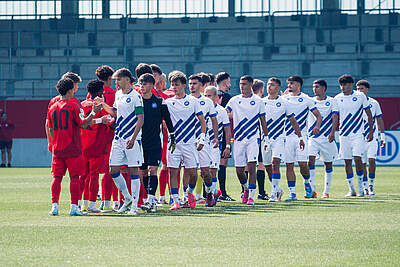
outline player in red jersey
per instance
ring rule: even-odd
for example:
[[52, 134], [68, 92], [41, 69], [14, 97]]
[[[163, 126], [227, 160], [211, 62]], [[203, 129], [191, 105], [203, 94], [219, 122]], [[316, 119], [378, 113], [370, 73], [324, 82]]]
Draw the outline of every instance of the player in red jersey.
[[82, 214], [78, 207], [78, 201], [80, 194], [79, 176], [82, 171], [82, 166], [81, 150], [82, 148], [80, 136], [80, 128], [85, 128], [91, 123], [93, 118], [102, 108], [102, 104], [94, 104], [93, 109], [89, 116], [85, 119], [84, 114], [80, 112], [80, 108], [72, 99], [74, 92], [74, 81], [68, 78], [63, 78], [58, 82], [56, 87], [61, 96], [60, 100], [53, 104], [48, 112], [47, 116], [52, 153], [52, 166], [53, 180], [51, 188], [52, 196], [52, 208], [49, 215], [58, 215], [58, 205], [61, 188], [62, 177], [66, 174], [65, 173], [68, 168], [70, 179], [71, 207], [70, 216], [81, 216]]
[[[81, 195], [83, 192], [83, 199], [82, 211], [86, 211], [89, 213], [99, 213], [101, 211], [95, 207], [95, 204], [99, 187], [99, 174], [106, 172], [107, 165], [104, 162], [105, 155], [107, 151], [106, 149], [108, 138], [107, 134], [108, 128], [106, 124], [112, 123], [113, 119], [103, 110], [96, 114], [93, 120], [94, 124], [85, 129], [81, 129], [82, 152], [84, 165], [85, 175], [81, 176]], [[85, 100], [81, 103], [84, 113], [87, 117], [91, 113], [92, 107], [95, 102], [96, 97], [103, 98], [104, 82], [97, 80], [91, 80], [87, 85], [87, 89], [90, 95], [90, 98]]]

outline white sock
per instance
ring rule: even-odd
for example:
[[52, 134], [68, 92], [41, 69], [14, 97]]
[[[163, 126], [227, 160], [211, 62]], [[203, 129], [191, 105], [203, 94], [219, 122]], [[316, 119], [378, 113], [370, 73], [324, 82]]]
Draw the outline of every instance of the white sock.
[[160, 202], [166, 201], [165, 200], [165, 196], [160, 196]]
[[178, 202], [179, 200], [179, 194], [172, 194], [172, 197], [174, 202]]
[[201, 194], [196, 194], [195, 196], [196, 200], [202, 199], [201, 198]]
[[83, 200], [83, 205], [84, 207], [88, 207], [88, 205], [89, 201], [87, 200]]
[[94, 209], [95, 207], [95, 203], [97, 202], [89, 201], [89, 205], [88, 208], [90, 209]]
[[113, 201], [113, 205], [116, 206], [120, 205], [119, 204], [119, 202], [117, 201]]
[[205, 184], [205, 189], [206, 193], [208, 193], [212, 192], [212, 186], [206, 186]]
[[78, 205], [80, 208], [81, 204], [81, 200], [78, 200]]
[[113, 179], [114, 182], [116, 186], [122, 194], [123, 195], [125, 199], [130, 198], [131, 198], [131, 194], [130, 196], [126, 183], [126, 182], [123, 176], [120, 174], [118, 177], [114, 178]]
[[52, 207], [58, 208], [58, 203], [52, 203]]
[[373, 187], [374, 183], [374, 178], [369, 178], [369, 185], [371, 186], [372, 185]]
[[[185, 202], [188, 198], [188, 191], [186, 191], [184, 193], [183, 191], [184, 198], [184, 200]], [[190, 188], [188, 186], [188, 189], [187, 190]]]
[[140, 192], [140, 188], [141, 184], [140, 183], [140, 179], [131, 179], [131, 189], [133, 201], [134, 204], [135, 202], [137, 206], [137, 204]]
[[252, 198], [254, 201], [254, 197], [255, 195], [256, 189], [249, 189], [249, 198]]
[[325, 180], [324, 193], [329, 194], [330, 188], [331, 183], [333, 175], [333, 172], [327, 173], [326, 171], [325, 173]]
[[294, 187], [289, 187], [289, 192], [295, 194], [296, 194], [296, 188]]
[[354, 186], [354, 177], [350, 177], [352, 178], [347, 178], [348, 186], [349, 186], [349, 190], [354, 191], [355, 191]]
[[78, 210], [78, 206], [75, 204], [71, 204], [71, 210]]
[[245, 190], [248, 190], [248, 180], [245, 180], [247, 181], [243, 184], [242, 185]]
[[359, 190], [363, 190], [363, 175], [357, 175], [358, 184], [358, 188]]
[[272, 179], [272, 193], [275, 193], [279, 191], [280, 185], [279, 187], [280, 179]]
[[314, 193], [316, 190], [316, 178], [315, 169], [310, 169], [310, 177], [309, 181], [313, 191]]
[[155, 196], [148, 194], [148, 197], [147, 202], [151, 204], [153, 204], [154, 200], [155, 200]]
[[216, 182], [212, 182], [211, 188], [210, 188], [212, 193], [215, 194], [217, 193], [217, 183]]
[[110, 208], [111, 201], [107, 200], [104, 201], [104, 206], [108, 208]]

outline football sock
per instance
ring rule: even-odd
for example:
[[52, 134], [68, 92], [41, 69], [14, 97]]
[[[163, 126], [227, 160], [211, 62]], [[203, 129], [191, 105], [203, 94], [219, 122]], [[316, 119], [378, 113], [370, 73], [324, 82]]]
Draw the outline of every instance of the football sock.
[[248, 185], [249, 187], [248, 182], [248, 180], [247, 179], [244, 181], [240, 181], [241, 184], [244, 190], [248, 190]]
[[183, 190], [184, 200], [185, 202], [188, 198], [187, 188], [189, 187], [183, 186]]
[[137, 204], [140, 192], [141, 186], [140, 180], [138, 175], [131, 174], [130, 176], [131, 182], [131, 189], [133, 201]]
[[347, 174], [346, 177], [348, 184], [349, 190], [354, 191], [355, 191], [354, 186], [354, 179], [353, 174]]
[[96, 202], [97, 198], [97, 194], [99, 190], [99, 174], [93, 173], [89, 175], [89, 200], [95, 202]]
[[281, 176], [280, 178], [280, 173], [273, 173], [272, 176], [272, 192], [274, 193], [278, 192], [280, 180]]
[[117, 201], [118, 203], [118, 196], [119, 192], [118, 194], [118, 189], [113, 181], [112, 177], [111, 176], [110, 174], [111, 181], [112, 187], [112, 197], [114, 202], [116, 202]]
[[248, 185], [249, 193], [249, 198], [252, 198], [254, 201], [254, 198], [256, 190], [256, 184], [250, 184]]
[[95, 207], [95, 203], [97, 203], [93, 201], [89, 201], [89, 205], [88, 208], [90, 209], [94, 209]]
[[205, 189], [206, 192], [209, 193], [211, 192], [211, 189], [212, 183], [210, 183], [204, 182], [206, 188]]
[[261, 195], [265, 195], [266, 191], [265, 193], [265, 171], [261, 170], [257, 170], [257, 181], [259, 189], [259, 194]]
[[309, 178], [311, 186], [314, 193], [316, 190], [316, 182], [315, 165], [309, 165], [310, 179]]
[[225, 182], [226, 184], [226, 166], [222, 165], [219, 166], [218, 175], [218, 179], [220, 187], [220, 189], [222, 193], [222, 195], [226, 195], [227, 194], [226, 191]]
[[212, 177], [212, 181], [211, 192], [214, 194], [218, 193], [217, 192], [217, 179], [215, 176], [213, 179]]
[[88, 200], [84, 200], [82, 201], [83, 203], [82, 207], [83, 206], [84, 207], [88, 207], [89, 200], [88, 202]]
[[144, 188], [147, 194], [149, 194], [148, 188], [149, 184], [149, 176], [143, 176], [143, 182]]
[[156, 190], [157, 192], [158, 183], [158, 179], [156, 175], [153, 175], [149, 176], [148, 193], [148, 194], [152, 194], [150, 195], [155, 196]]
[[245, 175], [248, 180], [249, 175], [248, 171], [245, 171]]
[[368, 176], [365, 174], [364, 173], [362, 184], [364, 189], [366, 189], [368, 185]]
[[328, 169], [329, 168], [325, 169], [325, 178], [324, 193], [325, 193], [329, 194], [331, 182], [333, 177], [333, 170], [332, 168]]
[[296, 194], [296, 188], [295, 190], [296, 181], [287, 181], [288, 186], [290, 193]]
[[369, 185], [373, 185], [372, 186], [374, 185], [375, 173], [369, 173]]
[[112, 191], [113, 187], [113, 182], [111, 177], [108, 171], [103, 175], [102, 180], [102, 200], [111, 200]]
[[168, 181], [169, 177], [168, 174], [168, 170], [161, 169], [160, 173], [159, 174], [159, 191], [160, 197], [164, 196], [165, 198], [165, 191]]
[[310, 175], [302, 175], [304, 180], [304, 184], [310, 183]]
[[179, 193], [178, 195], [179, 189], [177, 188], [171, 188], [171, 194], [174, 202], [178, 202], [179, 200]]
[[104, 207], [109, 208], [110, 208], [111, 204], [111, 201], [109, 200], [105, 200], [104, 203]]
[[118, 189], [122, 194], [124, 197], [125, 198], [129, 198], [130, 196], [126, 182], [124, 178], [121, 174], [122, 173], [118, 172], [114, 174], [111, 174], [111, 176], [115, 184]]
[[195, 184], [190, 184], [189, 182], [188, 189], [188, 193], [194, 194], [193, 193], [193, 192], [196, 186]]
[[54, 176], [53, 179], [53, 183], [52, 181], [51, 187], [52, 203], [58, 203], [59, 201], [59, 200], [61, 189], [62, 176]]
[[364, 174], [363, 170], [358, 171], [357, 169], [356, 172], [358, 183], [358, 187], [360, 190], [363, 189], [363, 174]]
[[80, 195], [80, 187], [79, 176], [72, 176], [74, 177], [70, 177], [70, 188], [71, 200], [71, 204], [76, 204], [77, 206]]

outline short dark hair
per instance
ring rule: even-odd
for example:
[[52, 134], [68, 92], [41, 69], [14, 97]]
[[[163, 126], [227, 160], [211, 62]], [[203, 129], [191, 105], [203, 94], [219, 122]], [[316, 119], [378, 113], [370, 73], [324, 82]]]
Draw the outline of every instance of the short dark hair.
[[146, 73], [142, 75], [139, 78], [139, 82], [141, 82], [150, 83], [154, 85], [155, 83], [155, 79], [153, 75], [148, 73]]
[[69, 90], [73, 90], [74, 88], [74, 82], [72, 79], [68, 78], [61, 78], [57, 83], [56, 88], [60, 95], [62, 96], [66, 95]]
[[227, 72], [221, 72], [216, 75], [216, 80], [217, 84], [219, 84], [223, 81], [231, 77], [230, 76]]
[[187, 80], [186, 76], [183, 72], [179, 71], [173, 71], [173, 73], [170, 73], [170, 74], [168, 79], [170, 83], [178, 81], [182, 82], [181, 83], [186, 85], [187, 84]]
[[354, 83], [354, 80], [352, 76], [347, 74], [343, 74], [345, 75], [341, 75], [338, 79], [339, 84], [342, 85], [349, 83]]
[[252, 87], [253, 93], [258, 93], [265, 85], [265, 84], [262, 80], [256, 79], [254, 79], [253, 85]]
[[245, 75], [241, 77], [240, 80], [245, 80], [251, 83], [253, 83], [254, 79], [249, 75]]
[[86, 87], [88, 92], [90, 93], [92, 99], [97, 96], [101, 96], [104, 90], [104, 82], [100, 80], [96, 79], [94, 79], [89, 81]]
[[106, 81], [113, 75], [114, 71], [110, 66], [106, 65], [102, 65], [96, 69], [96, 75], [100, 81]]
[[274, 82], [280, 86], [281, 86], [281, 82], [280, 79], [279, 79], [276, 77], [272, 77], [267, 80]]
[[153, 74], [155, 72], [161, 75], [163, 73], [161, 69], [158, 65], [154, 64], [151, 64], [150, 66], [152, 70]]
[[201, 84], [202, 82], [202, 77], [198, 74], [193, 74], [189, 76], [189, 80], [198, 80]]
[[211, 80], [208, 74], [203, 72], [201, 72], [197, 74], [201, 77], [201, 81], [202, 85], [206, 85], [205, 84], [210, 82]]
[[127, 77], [129, 78], [131, 83], [135, 82], [136, 80], [133, 76], [130, 70], [126, 68], [122, 68], [120, 69], [119, 69], [114, 73], [112, 77], [115, 79], [116, 78], [120, 78]]
[[142, 75], [146, 73], [148, 73], [153, 74], [152, 69], [150, 65], [145, 63], [139, 63], [135, 69], [136, 77], [138, 78]]
[[319, 84], [321, 86], [325, 87], [325, 91], [327, 88], [327, 82], [325, 80], [321, 79], [318, 79], [316, 80], [312, 83]]
[[366, 80], [359, 80], [356, 84], [356, 86], [364, 86], [369, 89], [370, 87], [370, 83]]
[[214, 85], [216, 80], [216, 76], [214, 74], [210, 73], [208, 73], [209, 78], [210, 76], [210, 81], [211, 85], [215, 86]]
[[68, 72], [64, 74], [63, 75], [61, 78], [68, 78], [72, 80], [74, 84], [75, 83], [79, 83], [83, 81], [82, 80], [81, 77], [77, 74], [72, 72]]
[[302, 77], [301, 77], [297, 75], [292, 75], [294, 76], [290, 76], [287, 80], [287, 82], [293, 81], [296, 82], [300, 83], [301, 87], [303, 85], [303, 81]]

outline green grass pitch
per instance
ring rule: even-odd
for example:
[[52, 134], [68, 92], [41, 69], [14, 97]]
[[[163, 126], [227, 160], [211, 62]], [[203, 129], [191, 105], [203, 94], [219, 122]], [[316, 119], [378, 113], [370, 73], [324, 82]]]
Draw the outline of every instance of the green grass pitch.
[[[27, 168], [0, 169], [1, 214], [0, 219], [0, 266], [24, 266], [28, 265], [55, 266], [93, 266], [120, 265], [147, 266], [166, 265], [241, 266], [245, 265], [260, 266], [400, 266], [400, 167], [378, 167], [375, 185], [377, 196], [344, 199], [347, 188], [343, 167], [335, 167], [330, 200], [319, 200], [322, 191], [323, 169], [317, 166], [317, 185], [318, 199], [304, 200], [304, 188], [297, 169], [297, 191], [300, 201], [289, 203], [270, 203], [258, 200], [252, 208], [238, 202], [220, 203], [215, 208], [197, 207], [193, 210], [168, 211], [168, 207], [164, 206], [155, 214], [146, 214], [142, 212], [136, 218], [125, 215], [92, 215], [81, 217], [69, 217], [69, 178], [64, 178], [60, 203], [60, 216], [49, 217], [51, 176], [49, 169]], [[233, 198], [239, 199], [240, 188], [233, 168], [228, 168], [228, 192]], [[280, 181], [287, 197], [286, 178]], [[271, 191], [268, 182], [266, 190]]]

